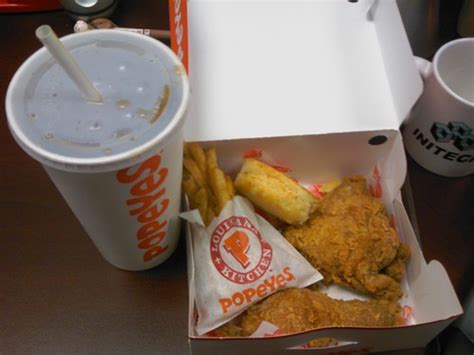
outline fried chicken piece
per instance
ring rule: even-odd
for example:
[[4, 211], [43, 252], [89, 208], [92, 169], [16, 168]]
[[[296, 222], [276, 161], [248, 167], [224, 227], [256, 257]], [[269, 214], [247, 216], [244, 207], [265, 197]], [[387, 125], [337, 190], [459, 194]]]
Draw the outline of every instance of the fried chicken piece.
[[398, 282], [401, 282], [405, 274], [405, 266], [411, 255], [411, 252], [408, 246], [401, 243], [396, 256], [393, 262], [386, 267], [386, 268], [381, 271]]
[[[322, 199], [317, 209], [306, 223], [300, 226], [289, 226], [283, 234], [289, 242], [307, 258], [309, 262], [323, 274], [325, 284], [333, 282], [379, 298], [394, 300], [399, 299], [402, 295], [400, 280], [403, 275], [404, 264], [409, 254], [406, 247], [400, 248], [400, 242], [397, 233], [390, 225], [390, 221], [382, 203], [376, 198], [372, 197], [367, 191], [365, 179], [359, 176], [345, 178], [339, 186]], [[400, 249], [400, 257], [396, 259]]]
[[[223, 336], [249, 336], [255, 332], [263, 320], [278, 326], [284, 333], [294, 333], [318, 328], [334, 326], [369, 326], [373, 327], [380, 326], [391, 326], [400, 325], [402, 322], [400, 305], [396, 302], [384, 300], [372, 300], [366, 301], [354, 300], [346, 301], [333, 299], [321, 292], [304, 289], [291, 288], [275, 293], [262, 301], [252, 306], [238, 318], [216, 330], [216, 334]], [[329, 338], [321, 338], [311, 341], [309, 346], [328, 346], [333, 340]]]

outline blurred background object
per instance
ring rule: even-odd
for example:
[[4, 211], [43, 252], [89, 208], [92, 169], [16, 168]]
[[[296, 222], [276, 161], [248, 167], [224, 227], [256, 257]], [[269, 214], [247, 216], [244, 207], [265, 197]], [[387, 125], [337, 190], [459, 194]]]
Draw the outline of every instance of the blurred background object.
[[43, 11], [48, 11], [58, 9], [62, 7], [58, 0], [0, 0], [0, 13], [30, 12]]
[[109, 17], [113, 12], [119, 0], [59, 0], [68, 14], [75, 19], [80, 20], [90, 20], [95, 18], [104, 17]]
[[[473, 345], [474, 341], [474, 287], [472, 287], [470, 293], [464, 302], [463, 306], [464, 310], [464, 314], [455, 324], [464, 334], [468, 338]], [[474, 348], [473, 351], [474, 354]]]
[[96, 18], [88, 23], [82, 20], [78, 20], [74, 26], [74, 33], [83, 32], [88, 30], [99, 29], [114, 29], [124, 31], [137, 33], [145, 35], [156, 39], [163, 40], [170, 40], [170, 31], [166, 30], [162, 30], [141, 28], [129, 28], [119, 27], [109, 19], [105, 18]]
[[438, 47], [439, 29], [440, 0], [397, 0], [397, 2], [405, 29], [414, 55], [425, 58], [427, 58], [434, 54]]
[[442, 350], [443, 349], [442, 355], [470, 355], [474, 354], [474, 287], [471, 287], [471, 291], [465, 299], [463, 303], [464, 315], [460, 318], [441, 335]]
[[463, 6], [458, 19], [458, 23], [457, 30], [460, 36], [465, 37], [474, 37], [474, 0], [464, 0]]
[[470, 292], [463, 303], [464, 315], [460, 318], [442, 333], [440, 337], [442, 350], [441, 355], [470, 355], [474, 354], [474, 287], [472, 287]]
[[[439, 29], [440, 27], [439, 36], [439, 43], [438, 47], [445, 43], [454, 39], [459, 38], [459, 35], [457, 29], [458, 24], [458, 20], [461, 10], [463, 6], [464, 0], [440, 0], [440, 16]], [[469, 1], [474, 1], [472, 0], [466, 0]], [[420, 0], [413, 0], [418, 1]]]

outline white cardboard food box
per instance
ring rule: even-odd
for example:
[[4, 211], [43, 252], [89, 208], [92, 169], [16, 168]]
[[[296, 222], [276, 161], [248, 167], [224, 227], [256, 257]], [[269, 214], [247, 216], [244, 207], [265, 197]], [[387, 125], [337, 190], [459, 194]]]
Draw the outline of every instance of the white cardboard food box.
[[[189, 297], [189, 337], [192, 354], [270, 354], [310, 351], [317, 353], [348, 351], [380, 351], [423, 347], [463, 312], [445, 269], [438, 261], [425, 262], [401, 200], [400, 190], [406, 176], [406, 162], [399, 127], [422, 91], [422, 83], [414, 63], [395, 0], [298, 0], [170, 0], [170, 19], [172, 34], [172, 46], [184, 62], [190, 76], [192, 94], [189, 118], [185, 128], [185, 139], [217, 147], [220, 164], [227, 173], [235, 174], [242, 162], [242, 153], [251, 149], [261, 150], [268, 161], [290, 168], [289, 174], [303, 183], [323, 182], [353, 174], [370, 176], [375, 166], [380, 171], [383, 200], [389, 212], [393, 214], [401, 240], [411, 246], [412, 254], [403, 284], [405, 295], [400, 303], [411, 307], [413, 311], [407, 326], [386, 328], [327, 328], [290, 335], [261, 338], [213, 338], [197, 336], [194, 329], [196, 314], [194, 302], [194, 264], [191, 242], [192, 226], [187, 226]], [[320, 337], [336, 338], [341, 345], [332, 348], [290, 349]], [[337, 297], [350, 297], [336, 287], [328, 292]]]

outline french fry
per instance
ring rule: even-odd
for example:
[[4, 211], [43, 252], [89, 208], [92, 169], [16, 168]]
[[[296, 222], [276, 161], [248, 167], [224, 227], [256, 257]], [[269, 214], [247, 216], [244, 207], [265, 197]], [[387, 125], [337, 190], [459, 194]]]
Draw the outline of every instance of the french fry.
[[205, 217], [209, 214], [209, 206], [206, 189], [203, 187], [198, 187], [195, 182], [191, 175], [183, 180], [183, 192], [187, 195], [190, 206], [193, 209], [199, 209], [200, 214], [206, 224], [207, 219], [206, 221]]
[[183, 163], [184, 167], [189, 174], [193, 177], [198, 186], [204, 186], [206, 185], [205, 174], [204, 176], [195, 161], [191, 159], [185, 158], [184, 157]]
[[220, 212], [220, 211], [216, 197], [213, 192], [211, 188], [208, 185], [209, 197], [209, 202], [210, 210], [212, 210], [214, 216], [217, 216]]
[[206, 167], [206, 155], [202, 147], [199, 145], [195, 143], [189, 143], [191, 144], [187, 144], [190, 154], [192, 158], [196, 163], [203, 174], [205, 177], [207, 168]]
[[191, 175], [187, 175], [189, 176], [183, 176], [183, 179], [182, 184], [183, 190], [190, 200], [192, 198], [190, 197], [196, 193], [198, 188], [194, 179]]
[[231, 200], [231, 196], [229, 192], [225, 175], [217, 166], [217, 157], [215, 148], [210, 148], [206, 153], [207, 163], [207, 167], [208, 179], [209, 185], [216, 198], [217, 204], [219, 211], [223, 209], [227, 201]]
[[235, 190], [233, 182], [229, 175], [228, 177], [228, 175], [225, 176], [228, 190], [230, 196], [232, 199], [235, 195]]
[[185, 143], [184, 145], [183, 154], [184, 158], [191, 159], [192, 159], [192, 157], [191, 152], [189, 147], [189, 143]]
[[184, 168], [182, 185], [183, 191], [188, 197], [191, 209], [198, 209], [205, 224], [209, 225], [214, 218], [218, 215], [227, 202], [232, 199], [235, 194], [235, 190], [233, 184], [232, 179], [224, 174], [219, 168], [217, 162], [217, 154], [215, 148], [211, 148], [206, 151], [199, 145], [195, 143], [189, 143], [184, 145], [184, 157], [183, 164]]
[[210, 186], [216, 197], [217, 205], [219, 209], [219, 212], [224, 208], [227, 201], [231, 200], [228, 190], [227, 183], [224, 175], [222, 171], [218, 170], [212, 170], [210, 173]]
[[213, 147], [211, 148], [209, 148], [206, 152], [207, 166], [209, 170], [216, 169], [218, 169], [217, 160], [217, 153], [215, 148]]
[[204, 221], [205, 225], [207, 225], [211, 222], [207, 219], [209, 206], [208, 203], [208, 197], [207, 192], [205, 187], [201, 187], [196, 193], [193, 197], [194, 201], [194, 208], [198, 209]]

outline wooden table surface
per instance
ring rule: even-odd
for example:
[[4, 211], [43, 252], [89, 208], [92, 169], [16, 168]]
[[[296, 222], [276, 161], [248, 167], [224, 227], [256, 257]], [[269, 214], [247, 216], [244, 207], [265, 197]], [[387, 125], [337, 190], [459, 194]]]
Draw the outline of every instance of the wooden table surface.
[[[185, 251], [183, 239], [174, 255], [158, 268], [143, 272], [126, 272], [113, 267], [104, 261], [40, 165], [24, 153], [14, 141], [8, 129], [4, 109], [0, 109], [0, 354], [49, 353], [144, 353], [184, 354], [188, 352], [187, 335], [187, 284]], [[461, 301], [466, 295], [474, 280], [474, 177], [444, 178], [428, 172], [409, 159], [409, 173], [423, 251], [427, 260], [437, 259], [445, 266]], [[41, 45], [34, 36], [34, 31], [40, 24], [50, 24], [60, 36], [72, 33], [74, 21], [61, 11], [47, 13], [12, 15], [0, 15], [0, 97], [4, 98], [9, 81], [20, 64]], [[112, 20], [123, 27], [168, 28], [167, 0], [120, 1]], [[411, 352], [419, 354], [425, 351]]]

